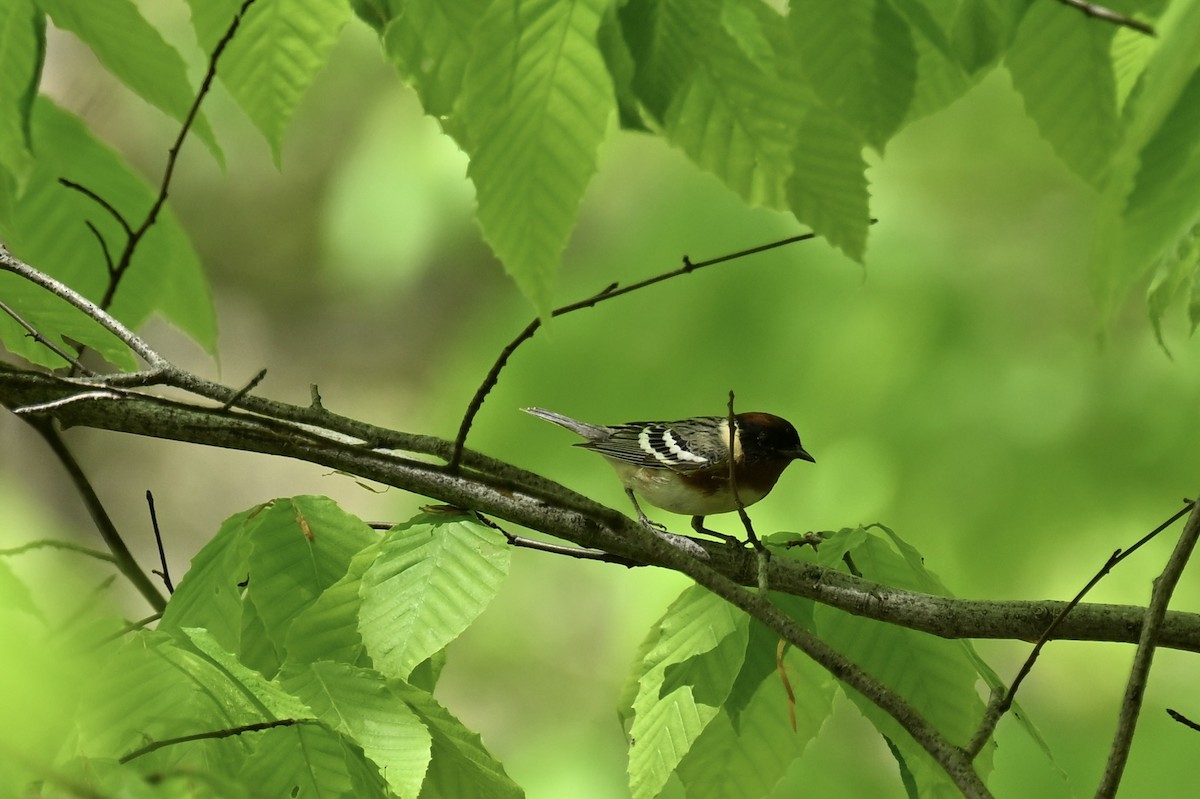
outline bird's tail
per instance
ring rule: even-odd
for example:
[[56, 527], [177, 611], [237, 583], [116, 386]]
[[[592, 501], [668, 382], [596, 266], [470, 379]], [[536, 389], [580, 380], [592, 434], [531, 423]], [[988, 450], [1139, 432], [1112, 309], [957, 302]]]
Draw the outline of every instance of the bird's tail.
[[571, 418], [551, 411], [539, 408], [522, 408], [523, 411], [550, 422], [557, 424], [578, 434], [591, 441], [602, 439], [608, 437], [611, 431], [608, 427], [586, 423]]

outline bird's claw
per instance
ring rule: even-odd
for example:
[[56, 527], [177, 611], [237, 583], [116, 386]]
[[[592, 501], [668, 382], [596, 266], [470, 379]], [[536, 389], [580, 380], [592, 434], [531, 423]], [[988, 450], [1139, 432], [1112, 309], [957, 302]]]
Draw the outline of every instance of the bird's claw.
[[638, 520], [643, 526], [654, 532], [658, 532], [663, 533], [668, 532], [667, 527], [663, 524], [652, 520], [647, 517], [643, 516]]

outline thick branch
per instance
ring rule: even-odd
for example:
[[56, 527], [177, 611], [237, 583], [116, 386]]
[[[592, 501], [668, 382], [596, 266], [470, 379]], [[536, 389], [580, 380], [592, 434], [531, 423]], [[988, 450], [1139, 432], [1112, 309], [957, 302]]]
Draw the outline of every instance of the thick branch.
[[[465, 469], [455, 474], [442, 465], [374, 448], [383, 445], [442, 458], [452, 450], [452, 442], [426, 436], [392, 433], [322, 411], [251, 397], [257, 415], [215, 407], [204, 408], [159, 398], [130, 394], [100, 394], [82, 382], [0, 365], [0, 403], [15, 409], [54, 401], [53, 415], [66, 426], [81, 426], [302, 459], [528, 527], [584, 547], [606, 551], [629, 562], [666, 567], [652, 551], [624, 533], [629, 517], [542, 477], [469, 451], [464, 454]], [[986, 638], [1036, 641], [1065, 603], [1057, 601], [989, 601], [956, 599], [897, 589], [837, 571], [782, 557], [772, 557], [767, 565], [770, 590], [809, 598], [850, 613], [948, 638]], [[1146, 610], [1141, 607], [1084, 603], [1072, 610], [1055, 632], [1054, 639], [1137, 642]], [[758, 584], [758, 562], [753, 552], [704, 543], [708, 565], [735, 583], [752, 587]], [[1158, 646], [1200, 652], [1200, 614], [1169, 611], [1156, 637]], [[348, 437], [351, 430], [371, 435], [366, 442]], [[324, 429], [315, 423], [324, 417], [334, 422]]]

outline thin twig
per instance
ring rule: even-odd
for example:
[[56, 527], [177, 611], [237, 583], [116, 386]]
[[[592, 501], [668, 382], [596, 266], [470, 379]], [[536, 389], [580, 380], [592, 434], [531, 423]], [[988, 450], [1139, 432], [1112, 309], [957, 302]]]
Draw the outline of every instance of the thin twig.
[[480, 523], [501, 533], [506, 539], [510, 545], [553, 554], [561, 555], [577, 559], [612, 563], [629, 567], [641, 566], [646, 565], [627, 558], [602, 551], [568, 546], [551, 543], [512, 534], [492, 519], [476, 511], [473, 515]]
[[[58, 182], [63, 186], [76, 191], [93, 201], [110, 214], [122, 228], [128, 239], [134, 235], [134, 230], [126, 219], [123, 214], [104, 198], [88, 187], [64, 177], [59, 177]], [[109, 259], [110, 271], [112, 271], [111, 259]]]
[[[427, 458], [438, 458], [443, 465], [453, 447], [449, 440], [388, 430], [330, 413], [253, 396], [245, 399], [250, 414], [133, 393], [119, 400], [64, 402], [82, 387], [76, 382], [38, 372], [15, 369], [0, 363], [0, 403], [11, 408], [35, 404], [59, 404], [52, 415], [63, 424], [303, 460], [446, 503], [475, 508], [489, 515], [583, 546], [620, 554], [651, 565], [660, 565], [640, 549], [605, 532], [626, 516], [546, 478], [469, 450], [464, 453], [464, 469], [456, 474]], [[896, 588], [790, 558], [773, 558], [769, 565], [771, 590], [810, 599], [855, 615], [951, 639], [972, 638], [1036, 641], [1066, 602], [1045, 600], [1015, 601], [958, 599]], [[1138, 606], [1082, 603], [1056, 628], [1054, 639], [1134, 643], [1145, 609]], [[699, 542], [713, 566], [737, 583], [757, 585], [757, 567], [753, 553], [712, 542]], [[1183, 651], [1200, 652], [1200, 614], [1169, 610], [1159, 644]], [[368, 447], [361, 439], [379, 442]], [[429, 457], [409, 457], [401, 452]]]
[[1086, 16], [1131, 29], [1153, 37], [1157, 35], [1155, 30], [1151, 25], [1139, 21], [1101, 5], [1081, 0], [1057, 0], [1062, 4], [1080, 11]]
[[1149, 673], [1157, 643], [1157, 636], [1173, 592], [1200, 536], [1200, 507], [1193, 505], [1192, 512], [1169, 559], [1159, 577], [1155, 580], [1127, 684], [1116, 731], [1102, 780], [1096, 794], [1099, 799], [1115, 796], [1127, 762], [1135, 729], [1140, 715]]
[[29, 336], [61, 358], [74, 368], [87, 375], [94, 376], [95, 373], [85, 367], [78, 359], [64, 351], [41, 333], [14, 310], [4, 302], [0, 300], [0, 309], [12, 318], [25, 330]]
[[[637, 282], [624, 287], [614, 282], [588, 298], [554, 309], [549, 316], [553, 318], [596, 305], [602, 302], [710, 266], [760, 253], [790, 244], [815, 238], [817, 234], [809, 233], [787, 238], [704, 261], [693, 262], [685, 255], [681, 267]], [[526, 341], [533, 337], [543, 323], [539, 316], [529, 323], [502, 351], [471, 399], [460, 425], [449, 462], [450, 468], [457, 469], [472, 425], [487, 396], [497, 383], [500, 375], [512, 354]]]
[[105, 261], [106, 269], [110, 276], [114, 273], [115, 267], [108, 244], [96, 225], [89, 220], [85, 220], [85, 224], [89, 229], [98, 243]]
[[728, 433], [727, 444], [728, 466], [728, 476], [737, 511], [748, 538], [755, 550], [761, 554], [766, 552], [766, 548], [756, 534], [738, 489], [735, 458], [736, 446], [736, 439], [738, 427], [734, 406], [735, 393], [731, 389], [728, 394], [727, 411], [727, 421]]
[[203, 740], [213, 740], [237, 736], [245, 733], [262, 731], [274, 728], [285, 727], [307, 723], [312, 724], [320, 724], [316, 719], [293, 719], [289, 718], [243, 725], [235, 727], [164, 739], [152, 742], [121, 757], [118, 762], [123, 765], [137, 758], [166, 747], [178, 744]]
[[1165, 710], [1171, 718], [1180, 723], [1194, 730], [1200, 731], [1200, 724], [1187, 717], [1175, 710], [1169, 708]]
[[0, 549], [0, 556], [13, 556], [44, 548], [51, 548], [65, 550], [96, 559], [115, 564], [115, 559], [111, 554], [79, 545], [72, 542], [47, 539], [33, 541], [10, 549]]
[[161, 566], [161, 571], [151, 570], [161, 578], [169, 594], [173, 594], [174, 588], [169, 572], [165, 551], [156, 512], [154, 498], [151, 490], [146, 490], [146, 499], [155, 539], [159, 554]]
[[967, 746], [968, 753], [974, 758], [978, 755], [991, 737], [1001, 717], [1011, 709], [1020, 686], [1031, 671], [1045, 645], [1053, 638], [1055, 633], [1070, 613], [1079, 605], [1090, 590], [1117, 565], [1193, 509], [1194, 503], [1188, 501], [1182, 509], [1160, 524], [1127, 549], [1115, 551], [1080, 591], [1067, 603], [1063, 606], [1040, 636], [1007, 691], [995, 693], [989, 703], [979, 728]]
[[266, 377], [267, 369], [263, 368], [254, 376], [243, 387], [239, 389], [227, 400], [221, 406], [222, 410], [228, 410], [238, 404], [239, 401], [253, 390]]
[[162, 618], [162, 612], [157, 612], [141, 619], [127, 624], [117, 631], [103, 637], [98, 643], [100, 645], [119, 639], [130, 633], [144, 628], [148, 625]]
[[67, 472], [84, 503], [100, 534], [113, 556], [113, 561], [117, 568], [134, 586], [156, 611], [162, 611], [166, 605], [166, 600], [158, 591], [148, 576], [141, 570], [116, 528], [83, 470], [65, 444], [50, 420], [27, 418], [28, 423], [44, 438]]
[[120, 340], [153, 369], [162, 369], [168, 366], [167, 361], [155, 351], [141, 338], [95, 303], [62, 282], [31, 266], [13, 255], [6, 247], [0, 246], [0, 268], [14, 273], [58, 296], [97, 322]]
[[206, 72], [193, 102], [186, 115], [175, 140], [169, 149], [166, 163], [157, 196], [146, 216], [135, 230], [129, 231], [127, 226], [127, 242], [117, 263], [110, 273], [110, 280], [99, 306], [106, 310], [110, 307], [121, 280], [131, 264], [134, 253], [141, 240], [155, 223], [167, 199], [171, 183], [181, 149], [199, 113], [200, 106], [210, 90], [216, 75], [217, 63], [238, 29], [245, 13], [256, 0], [244, 0], [225, 33], [215, 46], [210, 56]]

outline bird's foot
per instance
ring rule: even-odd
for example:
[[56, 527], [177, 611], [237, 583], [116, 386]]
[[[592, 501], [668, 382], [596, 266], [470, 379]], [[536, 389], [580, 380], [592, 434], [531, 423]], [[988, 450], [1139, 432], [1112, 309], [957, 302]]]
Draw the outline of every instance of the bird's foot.
[[713, 537], [722, 540], [729, 546], [740, 548], [745, 546], [747, 542], [734, 536], [726, 534], [706, 528], [703, 524], [704, 517], [697, 516], [692, 519], [691, 525], [693, 530], [697, 533]]

